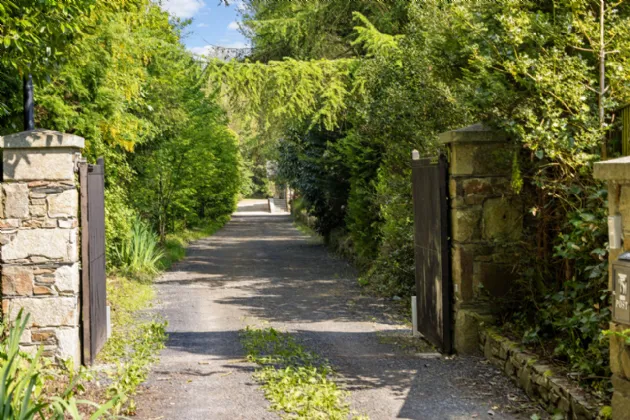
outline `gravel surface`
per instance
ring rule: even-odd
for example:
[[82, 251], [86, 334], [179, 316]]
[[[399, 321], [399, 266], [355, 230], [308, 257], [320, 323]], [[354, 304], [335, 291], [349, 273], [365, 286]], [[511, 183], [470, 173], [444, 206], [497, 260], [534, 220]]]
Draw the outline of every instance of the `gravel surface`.
[[503, 375], [479, 357], [434, 358], [434, 351], [420, 340], [410, 338], [410, 329], [390, 315], [393, 302], [362, 295], [356, 281], [357, 273], [344, 261], [330, 254], [319, 241], [298, 231], [287, 214], [266, 214], [266, 201], [245, 200], [230, 222], [215, 235], [191, 244], [186, 260], [177, 264], [157, 281], [159, 301], [157, 308], [169, 321], [167, 346], [137, 399], [139, 419], [277, 419], [278, 415], [267, 410], [269, 405], [252, 376], [254, 366], [246, 362], [238, 337], [238, 331], [246, 326], [271, 326], [294, 333], [308, 348], [329, 359], [340, 375], [339, 380], [350, 393], [349, 400], [354, 411], [374, 419], [519, 419], [528, 418], [537, 409]]

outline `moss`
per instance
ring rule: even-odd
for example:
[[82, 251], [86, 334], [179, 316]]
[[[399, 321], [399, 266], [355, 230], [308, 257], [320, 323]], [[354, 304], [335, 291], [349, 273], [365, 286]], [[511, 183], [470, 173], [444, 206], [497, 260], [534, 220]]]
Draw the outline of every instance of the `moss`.
[[613, 415], [612, 407], [610, 406], [605, 406], [600, 409], [599, 414], [600, 419], [605, 420], [613, 419], [612, 418], [612, 413]]
[[491, 338], [496, 341], [502, 341], [504, 338], [500, 335], [496, 329], [492, 328], [488, 328], [487, 331], [487, 335], [490, 339]]
[[553, 371], [549, 370], [546, 370], [543, 374], [544, 377], [547, 378], [552, 377], [553, 375]]

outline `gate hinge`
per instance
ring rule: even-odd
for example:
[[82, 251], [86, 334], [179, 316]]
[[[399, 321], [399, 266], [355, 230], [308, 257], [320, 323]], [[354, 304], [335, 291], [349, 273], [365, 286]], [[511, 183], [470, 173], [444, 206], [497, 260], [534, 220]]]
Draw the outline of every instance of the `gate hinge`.
[[74, 159], [73, 157], [74, 163], [74, 172], [77, 173], [79, 172], [79, 166], [84, 163], [88, 163], [86, 159], [82, 157], [81, 153], [78, 152], [74, 154]]

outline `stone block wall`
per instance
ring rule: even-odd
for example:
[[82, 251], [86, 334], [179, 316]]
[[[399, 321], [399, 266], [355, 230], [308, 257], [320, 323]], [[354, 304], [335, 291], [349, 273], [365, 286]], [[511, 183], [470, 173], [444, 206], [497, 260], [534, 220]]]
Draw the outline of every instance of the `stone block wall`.
[[597, 400], [591, 395], [586, 393], [566, 378], [566, 374], [557, 371], [555, 366], [540, 362], [535, 355], [521, 349], [519, 344], [515, 342], [500, 336], [494, 330], [481, 328], [479, 338], [480, 350], [489, 361], [493, 365], [501, 370], [516, 383], [531, 399], [536, 401], [551, 414], [560, 414], [563, 418], [571, 420], [588, 420], [597, 418], [602, 402]]
[[[611, 264], [617, 260], [620, 254], [630, 250], [630, 156], [597, 163], [594, 168], [594, 174], [597, 179], [607, 181], [609, 212], [609, 216], [621, 216], [622, 234], [622, 245], [618, 248], [610, 248], [609, 253], [609, 260]], [[613, 419], [627, 419], [630, 414], [630, 346], [626, 345], [622, 337], [610, 336], [610, 366], [613, 375], [612, 379], [614, 390], [612, 402], [613, 414]], [[610, 325], [610, 330], [620, 332], [630, 329], [630, 325], [618, 323], [613, 321]], [[612, 266], [609, 272], [609, 290], [613, 289]]]
[[473, 353], [477, 351], [478, 331], [477, 326], [481, 320], [486, 319], [490, 309], [486, 298], [505, 295], [514, 280], [512, 248], [521, 238], [523, 230], [523, 204], [511, 187], [512, 162], [514, 158], [515, 148], [503, 134], [478, 124], [441, 134], [440, 141], [449, 149], [449, 187], [451, 234], [451, 256], [455, 319], [454, 344], [458, 353]]
[[24, 349], [35, 351], [39, 345], [44, 345], [44, 355], [61, 359], [73, 358], [77, 366], [80, 362], [80, 308], [79, 294], [80, 286], [79, 263], [79, 199], [75, 171], [76, 164], [84, 140], [76, 136], [44, 130], [33, 130], [0, 138], [3, 156], [3, 176], [0, 194], [0, 256], [2, 315], [14, 319], [21, 308], [30, 314], [30, 321], [21, 343]]

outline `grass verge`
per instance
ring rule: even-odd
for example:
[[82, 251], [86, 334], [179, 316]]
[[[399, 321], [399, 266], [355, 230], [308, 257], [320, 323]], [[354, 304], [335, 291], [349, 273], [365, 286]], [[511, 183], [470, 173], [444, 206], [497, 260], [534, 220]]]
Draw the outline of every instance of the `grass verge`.
[[139, 384], [145, 381], [150, 370], [150, 365], [157, 360], [158, 353], [164, 346], [166, 338], [166, 322], [156, 315], [149, 315], [145, 311], [151, 307], [155, 293], [150, 283], [136, 281], [125, 277], [114, 277], [108, 279], [107, 288], [112, 317], [112, 334], [98, 358], [99, 362], [111, 365], [105, 372], [111, 381], [107, 389], [108, 396], [120, 395], [116, 410], [128, 414], [134, 414], [136, 409], [133, 397]]
[[271, 409], [280, 413], [284, 419], [325, 419], [338, 420], [351, 418], [355, 420], [364, 420], [368, 417], [358, 416], [351, 412], [349, 405], [346, 401], [347, 395], [333, 380], [335, 373], [327, 361], [321, 359], [298, 343], [290, 334], [277, 331], [273, 328], [259, 329], [249, 327], [241, 331], [241, 341], [247, 353], [248, 360], [258, 365], [254, 378], [261, 383], [266, 397], [271, 403]]
[[135, 414], [136, 408], [133, 398], [138, 386], [145, 381], [150, 371], [150, 366], [157, 360], [159, 351], [163, 348], [167, 337], [165, 330], [167, 323], [157, 315], [149, 312], [155, 297], [153, 281], [157, 275], [185, 257], [187, 245], [191, 242], [213, 234], [226, 223], [229, 217], [206, 223], [202, 228], [184, 230], [167, 236], [166, 241], [161, 247], [155, 269], [138, 271], [120, 270], [109, 276], [107, 286], [108, 299], [112, 316], [112, 334], [97, 359], [110, 367], [104, 371], [109, 378], [109, 385], [107, 389], [107, 396], [118, 396], [116, 411], [131, 415]]

